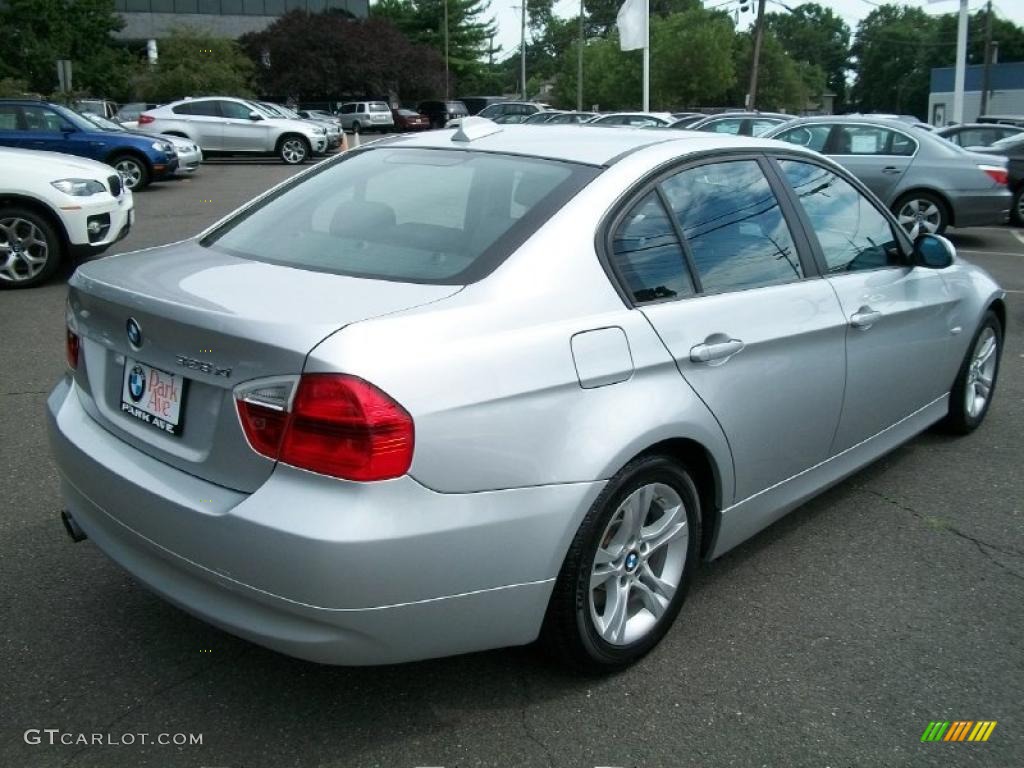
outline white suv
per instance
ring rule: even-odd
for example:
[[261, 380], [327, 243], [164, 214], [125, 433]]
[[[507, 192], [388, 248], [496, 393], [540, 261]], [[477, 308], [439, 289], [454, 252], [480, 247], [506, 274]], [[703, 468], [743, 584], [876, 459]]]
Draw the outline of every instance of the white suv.
[[345, 102], [340, 109], [339, 117], [342, 127], [346, 130], [355, 132], [376, 130], [382, 132], [392, 131], [395, 126], [390, 106], [385, 102], [381, 101]]
[[100, 254], [128, 233], [134, 218], [132, 191], [123, 187], [121, 178], [112, 167], [92, 160], [50, 152], [0, 148], [0, 288], [31, 287], [49, 279], [67, 257], [81, 258]]
[[300, 120], [272, 117], [244, 99], [225, 97], [203, 97], [174, 102], [145, 112], [139, 116], [138, 129], [150, 133], [158, 133], [188, 138], [200, 147], [206, 156], [221, 154], [244, 154], [275, 155], [288, 164], [302, 163], [313, 155], [325, 153], [329, 149], [325, 128]]

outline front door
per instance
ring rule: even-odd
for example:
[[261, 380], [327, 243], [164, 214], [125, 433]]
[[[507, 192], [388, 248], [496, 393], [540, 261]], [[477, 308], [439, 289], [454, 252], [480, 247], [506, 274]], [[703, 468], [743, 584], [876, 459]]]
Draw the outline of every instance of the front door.
[[[752, 158], [690, 166], [660, 183], [660, 188], [639, 203], [621, 222], [614, 238], [615, 259], [637, 302], [673, 356], [684, 379], [712, 411], [728, 439], [734, 460], [737, 503], [826, 459], [842, 406], [845, 322], [833, 291], [823, 279], [809, 279], [807, 247], [799, 247], [759, 160]], [[671, 208], [671, 218], [666, 217], [663, 202]]]
[[846, 388], [842, 416], [831, 451], [837, 453], [875, 435], [950, 391], [959, 362], [949, 336], [957, 332], [970, 333], [972, 329], [956, 329], [956, 300], [939, 271], [910, 266], [890, 219], [875, 207], [870, 199], [826, 167], [804, 160], [782, 159], [778, 162], [784, 177], [796, 193], [820, 253], [828, 283], [838, 296], [846, 323]]
[[254, 120], [249, 116], [256, 111], [253, 107], [232, 101], [222, 100], [218, 102], [222, 118], [222, 146], [225, 151], [250, 152], [267, 151], [272, 150], [274, 146], [268, 146], [268, 135], [270, 130], [265, 119]]

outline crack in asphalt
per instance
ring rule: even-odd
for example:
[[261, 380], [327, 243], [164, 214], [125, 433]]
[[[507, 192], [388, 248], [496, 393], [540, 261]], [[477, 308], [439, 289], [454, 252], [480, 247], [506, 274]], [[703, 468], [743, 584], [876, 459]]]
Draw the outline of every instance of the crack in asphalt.
[[[973, 543], [981, 554], [992, 563], [1011, 576], [1024, 581], [1024, 576], [995, 558], [992, 553], [995, 552], [1012, 557], [1024, 558], [1024, 553], [1012, 547], [1004, 547], [990, 543], [969, 534], [951, 525], [944, 524], [940, 530], [947, 531], [966, 541]], [[922, 522], [927, 522], [928, 517], [911, 507], [876, 490], [861, 486], [859, 490], [882, 500], [910, 514]]]
[[31, 395], [48, 394], [49, 390], [32, 390], [9, 392], [0, 393], [0, 396], [8, 396]]
[[[199, 668], [184, 676], [157, 689], [141, 701], [130, 706], [120, 714], [94, 732], [109, 733], [109, 729], [125, 719], [131, 714], [143, 709], [158, 697], [193, 680], [220, 665], [220, 662], [213, 664], [203, 664]], [[63, 765], [62, 768], [66, 768], [82, 754], [90, 749], [94, 745], [86, 745], [73, 753]], [[233, 663], [246, 654], [249, 649], [244, 649], [232, 659]]]
[[527, 738], [533, 743], [540, 748], [546, 760], [547, 765], [551, 768], [555, 767], [554, 757], [549, 748], [532, 729], [528, 722], [528, 708], [532, 701], [528, 679], [525, 670], [520, 672], [520, 679], [523, 691], [523, 703], [520, 708], [521, 722], [522, 728]]

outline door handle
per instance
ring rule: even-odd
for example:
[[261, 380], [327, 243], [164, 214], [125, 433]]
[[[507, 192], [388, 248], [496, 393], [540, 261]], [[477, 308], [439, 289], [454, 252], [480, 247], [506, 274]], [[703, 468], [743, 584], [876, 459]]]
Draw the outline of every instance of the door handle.
[[856, 329], [866, 330], [873, 326], [882, 317], [882, 313], [867, 306], [861, 306], [850, 318], [850, 325]]
[[893, 166], [887, 166], [882, 168], [882, 173], [889, 174], [898, 174], [903, 172], [903, 169]]
[[715, 361], [723, 361], [741, 351], [746, 346], [742, 340], [729, 338], [723, 341], [705, 342], [692, 347], [690, 351], [690, 361], [698, 363], [707, 363]]

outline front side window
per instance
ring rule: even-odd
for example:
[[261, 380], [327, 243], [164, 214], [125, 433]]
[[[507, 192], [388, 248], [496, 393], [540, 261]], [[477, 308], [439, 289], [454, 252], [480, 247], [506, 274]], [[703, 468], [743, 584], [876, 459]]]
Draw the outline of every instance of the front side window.
[[829, 134], [832, 128], [831, 124], [806, 124], [794, 127], [775, 136], [776, 139], [808, 148], [820, 152], [824, 152]]
[[613, 265], [636, 304], [693, 295], [694, 288], [687, 269], [683, 252], [668, 214], [656, 193], [651, 192], [632, 208], [615, 230], [612, 240], [612, 257]]
[[859, 191], [833, 172], [815, 164], [792, 160], [780, 160], [780, 165], [787, 180], [796, 193], [810, 221], [811, 226], [820, 244], [828, 273], [832, 274], [902, 265], [902, 257], [895, 234], [887, 218]]
[[481, 278], [598, 172], [593, 168], [552, 161], [476, 152], [391, 147], [358, 152], [282, 190], [258, 206], [235, 217], [205, 239], [201, 244], [246, 258], [321, 271], [378, 279], [457, 285]]
[[796, 246], [775, 195], [758, 163], [753, 160], [738, 160], [704, 165], [682, 171], [663, 182], [663, 188], [691, 253], [703, 290], [707, 292], [738, 290], [793, 281], [802, 278], [803, 272]]
[[740, 133], [742, 123], [742, 119], [722, 119], [724, 120], [715, 121], [708, 124], [702, 129], [708, 131], [736, 135]]
[[751, 124], [752, 135], [756, 137], [764, 134], [771, 130], [782, 122], [781, 120], [767, 119], [754, 119]]
[[37, 106], [23, 106], [22, 113], [28, 130], [54, 133], [74, 130], [74, 126], [67, 120], [53, 110]]
[[220, 101], [220, 110], [223, 117], [228, 119], [249, 120], [251, 112], [256, 111], [253, 107], [230, 101]]

